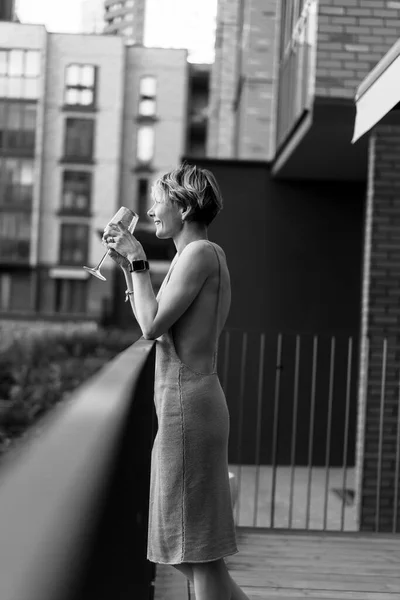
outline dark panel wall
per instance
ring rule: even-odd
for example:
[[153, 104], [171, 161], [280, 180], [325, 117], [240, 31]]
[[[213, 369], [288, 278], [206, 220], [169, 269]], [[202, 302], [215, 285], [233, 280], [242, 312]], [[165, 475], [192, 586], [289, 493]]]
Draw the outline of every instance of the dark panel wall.
[[[278, 421], [277, 463], [289, 465], [292, 453], [292, 434], [296, 429], [295, 464], [307, 464], [309, 459], [309, 441], [312, 432], [313, 444], [311, 460], [314, 465], [324, 465], [327, 456], [326, 439], [331, 436], [328, 461], [331, 465], [354, 464], [358, 366], [358, 340], [360, 313], [362, 239], [365, 185], [334, 182], [279, 182], [271, 179], [268, 164], [258, 163], [195, 160], [197, 164], [207, 167], [216, 175], [224, 197], [224, 209], [210, 228], [209, 237], [223, 247], [226, 252], [232, 280], [232, 307], [227, 326], [230, 330], [229, 375], [224, 383], [231, 416], [230, 461], [255, 462], [257, 453], [256, 438], [259, 366], [260, 332], [265, 332], [264, 386], [262, 400], [260, 460], [264, 463], [271, 463], [274, 417]], [[331, 361], [332, 336], [335, 337], [335, 368], [330, 432], [328, 428], [329, 374]], [[317, 336], [314, 430], [310, 430], [314, 336]], [[294, 421], [296, 350], [296, 337], [300, 333], [299, 346], [297, 417]], [[345, 432], [347, 388], [350, 390], [349, 407], [348, 454], [343, 460]], [[219, 363], [221, 378], [224, 379], [225, 341], [224, 337], [220, 343]], [[280, 377], [279, 411], [274, 413], [275, 383], [278, 370]], [[277, 341], [279, 332], [283, 334], [281, 361], [277, 357]], [[243, 419], [240, 427], [240, 413]]]
[[268, 166], [263, 163], [256, 163], [196, 160], [197, 164], [207, 167], [216, 175], [224, 196], [224, 209], [210, 228], [209, 237], [225, 249], [232, 278], [232, 307], [228, 325], [232, 327], [261, 329], [270, 331], [347, 334], [358, 332], [361, 282], [362, 222], [365, 189], [363, 184], [343, 184], [336, 182], [279, 182], [271, 179]]

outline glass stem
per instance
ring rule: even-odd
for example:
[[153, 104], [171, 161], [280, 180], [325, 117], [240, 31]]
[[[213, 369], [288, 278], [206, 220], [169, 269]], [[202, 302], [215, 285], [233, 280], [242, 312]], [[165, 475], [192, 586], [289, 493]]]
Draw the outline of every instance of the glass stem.
[[95, 269], [96, 271], [100, 270], [101, 267], [107, 257], [109, 253], [109, 249], [104, 255], [99, 263]]

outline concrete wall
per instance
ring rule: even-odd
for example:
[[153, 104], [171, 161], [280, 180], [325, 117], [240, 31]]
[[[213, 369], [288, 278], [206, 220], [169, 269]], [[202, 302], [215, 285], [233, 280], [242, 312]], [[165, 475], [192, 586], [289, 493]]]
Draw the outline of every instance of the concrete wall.
[[279, 8], [277, 0], [219, 0], [218, 8], [215, 61], [212, 71], [210, 96], [209, 127], [207, 150], [207, 157], [270, 160], [274, 151], [274, 131], [275, 95], [277, 79], [277, 60], [279, 25]]

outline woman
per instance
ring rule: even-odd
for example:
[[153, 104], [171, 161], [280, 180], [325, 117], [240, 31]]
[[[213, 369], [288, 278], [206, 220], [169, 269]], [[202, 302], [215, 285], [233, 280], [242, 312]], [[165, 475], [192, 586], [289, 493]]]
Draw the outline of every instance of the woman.
[[151, 562], [171, 564], [193, 582], [197, 600], [246, 600], [246, 596], [232, 580], [223, 558], [237, 552], [229, 483], [227, 456], [229, 428], [229, 413], [216, 370], [218, 339], [228, 316], [231, 298], [229, 274], [223, 249], [208, 240], [207, 227], [222, 208], [222, 199], [215, 177], [207, 170], [185, 164], [157, 180], [152, 189], [153, 205], [147, 214], [154, 220], [157, 238], [172, 238], [177, 251], [156, 299], [153, 290], [143, 247], [122, 224], [107, 226], [103, 238], [114, 259], [123, 269], [127, 284], [126, 293], [145, 339], [156, 339], [155, 403], [158, 420], [158, 431], [153, 445], [149, 517], [148, 558]]

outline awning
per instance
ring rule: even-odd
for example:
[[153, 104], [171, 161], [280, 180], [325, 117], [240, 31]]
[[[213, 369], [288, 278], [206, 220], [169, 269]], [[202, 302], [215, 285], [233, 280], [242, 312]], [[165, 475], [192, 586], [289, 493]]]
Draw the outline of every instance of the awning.
[[356, 104], [356, 116], [354, 132], [352, 143], [356, 141], [374, 126], [390, 111], [400, 102], [400, 39], [381, 60], [363, 81], [357, 89], [355, 100]]

